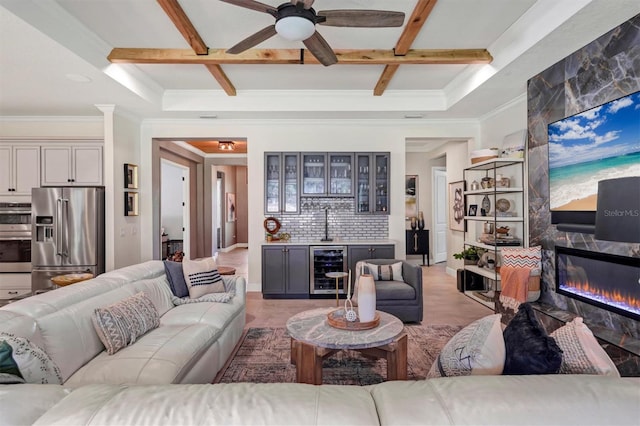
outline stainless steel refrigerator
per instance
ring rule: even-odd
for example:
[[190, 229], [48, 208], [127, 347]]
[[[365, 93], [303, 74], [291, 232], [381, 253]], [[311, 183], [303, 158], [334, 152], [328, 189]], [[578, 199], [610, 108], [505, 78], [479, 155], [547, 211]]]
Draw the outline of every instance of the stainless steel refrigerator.
[[105, 268], [105, 192], [104, 187], [50, 187], [50, 188], [32, 188], [32, 242], [31, 246], [32, 280], [32, 290], [33, 294], [48, 290], [52, 287], [51, 278], [58, 275], [89, 272], [95, 275], [103, 273]]

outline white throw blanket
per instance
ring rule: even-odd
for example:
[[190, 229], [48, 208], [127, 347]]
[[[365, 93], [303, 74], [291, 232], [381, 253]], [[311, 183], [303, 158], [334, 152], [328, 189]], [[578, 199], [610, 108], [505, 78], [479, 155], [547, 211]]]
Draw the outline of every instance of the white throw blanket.
[[232, 300], [236, 293], [236, 283], [237, 277], [223, 277], [224, 284], [226, 292], [210, 293], [197, 298], [192, 299], [188, 297], [180, 298], [172, 295], [172, 301], [175, 306], [194, 303], [207, 302], [228, 303]]

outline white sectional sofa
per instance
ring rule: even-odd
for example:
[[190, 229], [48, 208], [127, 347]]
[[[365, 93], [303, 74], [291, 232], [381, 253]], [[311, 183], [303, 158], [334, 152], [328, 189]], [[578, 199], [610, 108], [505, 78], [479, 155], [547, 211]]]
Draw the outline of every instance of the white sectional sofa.
[[362, 387], [356, 386], [289, 384], [255, 384], [243, 383], [204, 385], [119, 386], [115, 385], [89, 385], [74, 389], [59, 385], [0, 385], [0, 423], [6, 425], [193, 425], [493, 425], [637, 425], [640, 412], [640, 379], [585, 375], [539, 375], [535, 376], [471, 376], [442, 378], [417, 381], [397, 381]]
[[[45, 350], [59, 368], [65, 387], [75, 387], [90, 384], [140, 385], [186, 383], [211, 383], [216, 374], [223, 366], [242, 334], [245, 323], [245, 280], [241, 277], [223, 277], [227, 282], [234, 279], [236, 294], [229, 303], [203, 302], [174, 306], [163, 263], [159, 261], [151, 261], [109, 272], [92, 279], [12, 303], [0, 308], [0, 331], [24, 337]], [[124, 348], [112, 355], [108, 356], [91, 320], [96, 309], [119, 301], [142, 291], [151, 299], [160, 317], [160, 326], [143, 335], [132, 345]]]

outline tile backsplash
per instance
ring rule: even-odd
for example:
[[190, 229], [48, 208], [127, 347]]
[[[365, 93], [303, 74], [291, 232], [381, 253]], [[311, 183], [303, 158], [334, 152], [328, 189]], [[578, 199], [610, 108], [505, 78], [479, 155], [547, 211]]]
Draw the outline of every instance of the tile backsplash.
[[301, 242], [318, 241], [325, 237], [325, 210], [327, 211], [328, 235], [335, 242], [361, 240], [377, 240], [388, 239], [388, 215], [367, 215], [355, 214], [355, 206], [352, 198], [335, 198], [301, 197], [301, 214], [293, 215], [274, 215], [281, 223], [280, 232], [288, 232], [291, 236], [291, 242]]

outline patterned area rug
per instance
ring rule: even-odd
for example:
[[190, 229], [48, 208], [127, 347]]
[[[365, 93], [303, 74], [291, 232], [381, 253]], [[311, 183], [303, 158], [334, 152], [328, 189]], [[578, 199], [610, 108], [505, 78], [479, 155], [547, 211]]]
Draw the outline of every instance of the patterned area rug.
[[[243, 337], [240, 345], [227, 364], [215, 378], [214, 383], [248, 382], [257, 383], [276, 383], [287, 382], [292, 383], [296, 382], [295, 366], [290, 363], [290, 338], [285, 328], [249, 328]], [[341, 351], [323, 360], [323, 384], [369, 385], [386, 381], [386, 359], [372, 360], [355, 351]], [[408, 335], [408, 379], [413, 380], [424, 379], [441, 349], [462, 327], [445, 325], [433, 326], [407, 325], [405, 329]]]

